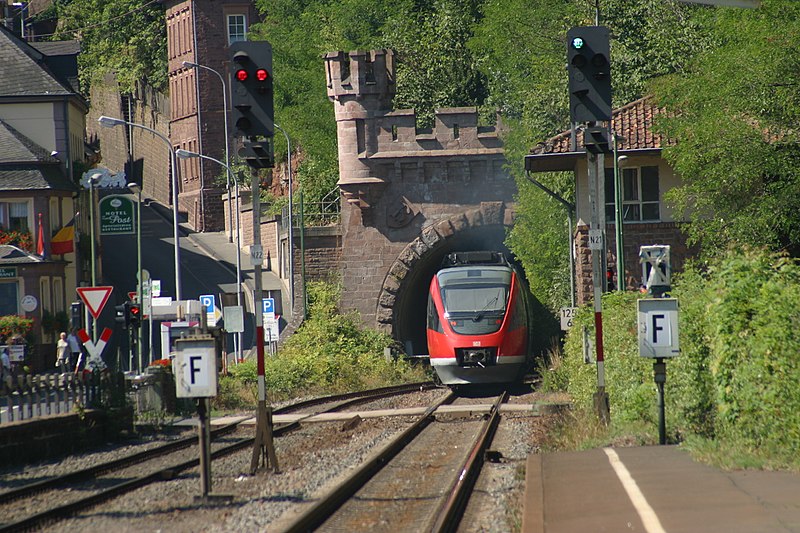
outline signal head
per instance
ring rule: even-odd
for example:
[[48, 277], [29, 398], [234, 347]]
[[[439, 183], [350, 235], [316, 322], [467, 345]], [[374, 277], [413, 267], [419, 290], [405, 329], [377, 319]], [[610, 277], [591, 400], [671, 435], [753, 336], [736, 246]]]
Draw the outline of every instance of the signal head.
[[238, 69], [235, 73], [235, 77], [237, 81], [242, 82], [246, 82], [249, 77], [249, 75], [246, 69]]

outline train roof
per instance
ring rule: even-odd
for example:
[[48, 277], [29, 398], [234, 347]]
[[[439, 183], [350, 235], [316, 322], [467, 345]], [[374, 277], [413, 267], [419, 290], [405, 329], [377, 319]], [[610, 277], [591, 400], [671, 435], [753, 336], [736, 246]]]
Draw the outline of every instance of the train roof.
[[511, 266], [502, 252], [494, 251], [467, 251], [465, 252], [453, 252], [446, 255], [442, 263], [442, 268], [464, 266], [477, 265], [488, 266], [486, 265], [501, 266]]

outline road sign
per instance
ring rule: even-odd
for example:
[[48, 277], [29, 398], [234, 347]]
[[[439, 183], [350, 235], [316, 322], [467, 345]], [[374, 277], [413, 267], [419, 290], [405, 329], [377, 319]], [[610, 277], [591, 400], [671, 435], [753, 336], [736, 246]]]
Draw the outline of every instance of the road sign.
[[131, 291], [127, 293], [130, 300], [134, 302], [136, 301], [137, 297], [137, 292], [135, 291]]
[[82, 300], [93, 317], [97, 319], [108, 300], [110, 295], [114, 288], [110, 286], [101, 286], [97, 287], [79, 287], [75, 289]]
[[223, 312], [225, 323], [225, 330], [230, 333], [239, 333], [244, 332], [244, 321], [243, 306], [226, 306], [223, 308]]
[[85, 329], [80, 329], [78, 332], [78, 336], [83, 344], [91, 359], [102, 359], [101, 355], [106, 345], [112, 334], [112, 330], [108, 328], [104, 328], [97, 343], [93, 343]]
[[161, 280], [152, 279], [151, 282], [151, 288], [152, 296], [155, 297], [160, 297], [161, 289]]
[[679, 355], [678, 323], [678, 301], [674, 298], [655, 298], [637, 300], [638, 314], [638, 333], [640, 352], [641, 357], [657, 358], [672, 357]]
[[278, 318], [273, 316], [272, 318], [265, 318], [263, 326], [264, 328], [264, 342], [279, 342], [279, 323]]
[[275, 318], [275, 303], [274, 298], [262, 298], [262, 313], [267, 317]]
[[213, 295], [201, 295], [199, 298], [200, 303], [205, 309], [206, 313], [213, 313], [214, 305], [215, 300]]

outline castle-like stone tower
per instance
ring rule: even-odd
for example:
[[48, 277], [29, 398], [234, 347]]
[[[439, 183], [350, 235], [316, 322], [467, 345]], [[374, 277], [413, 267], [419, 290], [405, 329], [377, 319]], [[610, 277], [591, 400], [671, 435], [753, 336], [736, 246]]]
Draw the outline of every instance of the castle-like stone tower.
[[414, 110], [393, 110], [390, 103], [395, 93], [394, 53], [389, 50], [328, 53], [324, 58], [329, 99], [333, 100], [338, 134], [339, 166], [339, 186], [344, 199], [342, 210], [343, 237], [342, 272], [344, 309], [357, 309], [365, 323], [389, 330], [414, 353], [427, 353], [424, 338], [425, 305], [429, 282], [447, 252], [467, 249], [502, 249], [506, 228], [513, 220], [512, 204], [517, 187], [505, 170], [504, 148], [495, 127], [479, 127], [476, 108], [453, 108], [436, 110], [434, 128], [419, 131]]

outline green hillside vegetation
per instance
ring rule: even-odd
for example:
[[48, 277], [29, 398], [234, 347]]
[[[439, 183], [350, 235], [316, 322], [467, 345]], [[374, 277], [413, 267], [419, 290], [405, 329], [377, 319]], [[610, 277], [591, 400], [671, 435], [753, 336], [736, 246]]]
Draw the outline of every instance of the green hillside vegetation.
[[[312, 282], [308, 285], [309, 295], [309, 316], [299, 330], [281, 345], [276, 355], [265, 357], [265, 382], [270, 399], [277, 400], [315, 394], [327, 394], [357, 390], [403, 383], [429, 380], [431, 376], [422, 368], [411, 364], [402, 359], [387, 359], [384, 355], [384, 348], [397, 348], [390, 336], [363, 327], [355, 314], [340, 314], [338, 309], [339, 289], [334, 285], [322, 282]], [[230, 367], [230, 376], [223, 376], [220, 380], [221, 395], [215, 400], [217, 408], [252, 408], [257, 397], [257, 372], [255, 359]]]
[[[762, 466], [800, 468], [800, 395], [796, 394], [800, 376], [800, 336], [796, 304], [800, 291], [800, 263], [784, 255], [760, 250], [731, 250], [708, 264], [691, 267], [678, 277], [672, 295], [678, 298], [681, 356], [668, 360], [665, 392], [668, 441], [686, 442], [691, 449], [728, 467]], [[603, 298], [603, 314], [606, 380], [611, 408], [611, 432], [599, 432], [576, 439], [579, 446], [603, 444], [619, 439], [657, 443], [657, 409], [652, 360], [638, 356], [636, 300], [643, 296], [637, 293], [610, 293]], [[597, 386], [596, 366], [584, 364], [582, 353], [582, 327], [594, 332], [593, 310], [587, 306], [581, 310], [567, 339], [563, 356], [551, 361], [552, 369], [544, 375], [548, 388], [569, 392], [579, 412], [592, 419], [592, 396]]]

